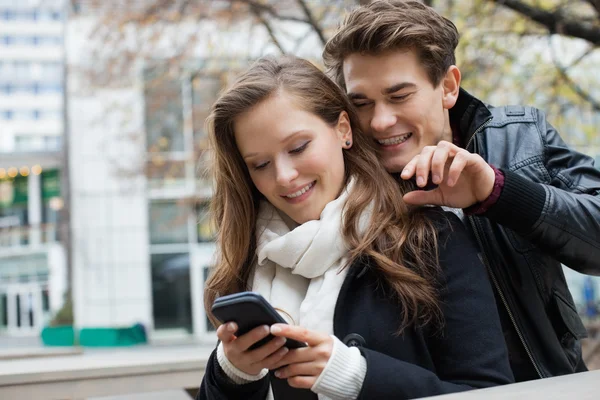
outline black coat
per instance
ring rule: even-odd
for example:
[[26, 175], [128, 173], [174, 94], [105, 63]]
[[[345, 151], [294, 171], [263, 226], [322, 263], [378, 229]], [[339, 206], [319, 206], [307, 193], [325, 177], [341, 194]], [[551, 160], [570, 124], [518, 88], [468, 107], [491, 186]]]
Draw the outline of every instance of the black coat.
[[495, 204], [482, 216], [469, 216], [467, 223], [482, 250], [498, 299], [499, 310], [515, 378], [519, 381], [565, 374], [587, 370], [582, 360], [580, 339], [587, 336], [586, 330], [579, 318], [563, 273], [561, 263], [581, 273], [600, 275], [600, 170], [594, 167], [593, 159], [568, 147], [540, 110], [522, 106], [488, 107], [465, 91], [461, 89], [457, 103], [450, 111], [450, 119], [453, 126], [457, 127], [467, 150], [480, 155], [489, 163], [501, 169], [505, 176], [504, 188]]
[[[444, 318], [442, 330], [432, 327], [406, 329], [401, 335], [396, 335], [401, 319], [398, 304], [390, 295], [390, 289], [368, 263], [360, 262], [351, 266], [341, 289], [336, 305], [334, 317], [334, 335], [348, 345], [358, 347], [367, 362], [367, 371], [359, 399], [408, 399], [494, 386], [513, 382], [513, 377], [491, 286], [474, 242], [459, 219], [453, 213], [444, 213], [431, 210], [439, 229], [441, 284], [439, 299]], [[264, 400], [268, 389], [268, 378], [244, 385], [231, 384], [220, 368], [214, 352], [207, 365], [206, 372], [197, 399], [214, 400], [233, 399]]]

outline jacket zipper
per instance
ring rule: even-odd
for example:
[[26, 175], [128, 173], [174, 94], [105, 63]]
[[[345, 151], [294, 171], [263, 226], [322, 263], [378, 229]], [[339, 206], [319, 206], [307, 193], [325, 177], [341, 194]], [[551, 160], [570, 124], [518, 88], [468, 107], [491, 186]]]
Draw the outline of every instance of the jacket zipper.
[[542, 378], [546, 377], [542, 373], [537, 363], [534, 359], [530, 349], [523, 336], [521, 331], [518, 326], [511, 310], [502, 291], [494, 273], [491, 268], [485, 252], [476, 224], [472, 218], [468, 217], [469, 220], [473, 228], [474, 233], [479, 244], [482, 250], [482, 255], [483, 261], [490, 276], [494, 286], [503, 304], [520, 340], [527, 354], [539, 377]]
[[[468, 149], [469, 145], [473, 142], [475, 138], [477, 133], [478, 133], [482, 130], [490, 123], [493, 118], [492, 116], [489, 116], [474, 132], [471, 137], [468, 141], [465, 147], [465, 149], [469, 150]], [[476, 153], [476, 149], [474, 147], [474, 149]]]
[[[467, 217], [472, 227], [478, 243], [482, 251], [482, 255], [483, 261], [490, 276], [493, 284], [502, 302], [522, 344], [531, 362], [540, 378], [546, 377], [542, 373], [536, 361], [535, 361], [531, 351], [523, 336], [521, 331], [517, 324], [513, 314], [503, 293], [487, 258], [477, 225], [475, 221], [472, 217]], [[487, 126], [492, 119], [490, 116], [485, 122], [476, 129], [467, 144], [466, 149], [474, 141], [476, 134], [482, 130], [486, 126]], [[476, 146], [474, 146], [474, 151], [477, 152]]]

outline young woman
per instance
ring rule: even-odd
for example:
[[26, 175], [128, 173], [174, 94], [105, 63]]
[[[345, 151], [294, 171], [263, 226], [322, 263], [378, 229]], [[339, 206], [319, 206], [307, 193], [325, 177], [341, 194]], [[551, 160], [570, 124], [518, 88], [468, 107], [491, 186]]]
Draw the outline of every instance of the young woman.
[[[433, 208], [409, 209], [402, 201], [403, 191], [378, 162], [372, 142], [360, 133], [354, 110], [342, 91], [310, 62], [291, 57], [259, 60], [216, 102], [208, 123], [214, 154], [215, 187], [213, 209], [218, 228], [219, 258], [206, 286], [205, 304], [208, 315], [217, 296], [250, 290], [260, 293], [277, 309], [288, 324], [264, 325], [236, 338], [236, 323], [227, 322], [216, 329], [220, 343], [208, 362], [198, 399], [272, 399], [270, 371], [294, 388], [309, 389], [321, 399], [390, 399], [413, 398], [510, 383], [513, 379], [491, 287], [473, 242], [456, 216]], [[284, 345], [286, 337], [307, 343], [307, 347], [289, 351]], [[249, 347], [270, 333], [277, 337], [256, 350]]]

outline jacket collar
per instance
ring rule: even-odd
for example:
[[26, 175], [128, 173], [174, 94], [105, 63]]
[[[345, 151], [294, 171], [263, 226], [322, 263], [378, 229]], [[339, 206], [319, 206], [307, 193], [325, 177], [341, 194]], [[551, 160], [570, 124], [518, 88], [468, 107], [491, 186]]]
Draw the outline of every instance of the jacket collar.
[[492, 118], [492, 114], [486, 105], [481, 101], [470, 94], [465, 90], [460, 88], [458, 98], [456, 104], [449, 111], [449, 115], [451, 126], [459, 129], [458, 135], [465, 148], [477, 130]]

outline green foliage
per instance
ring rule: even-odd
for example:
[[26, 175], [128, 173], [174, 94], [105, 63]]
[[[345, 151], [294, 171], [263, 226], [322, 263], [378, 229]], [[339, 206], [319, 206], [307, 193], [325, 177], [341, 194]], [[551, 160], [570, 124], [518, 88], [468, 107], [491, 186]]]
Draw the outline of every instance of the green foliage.
[[48, 325], [52, 326], [56, 326], [73, 325], [74, 321], [73, 312], [73, 305], [71, 296], [69, 292], [65, 292], [64, 300], [62, 308], [56, 313]]
[[[476, 0], [469, 2], [445, 0], [434, 1], [434, 6], [440, 13], [453, 21], [461, 34], [461, 40], [456, 52], [458, 65], [462, 73], [462, 87], [491, 104], [524, 104], [534, 106], [546, 112], [549, 121], [555, 126], [570, 145], [579, 146], [600, 145], [600, 136], [597, 128], [600, 124], [600, 77], [597, 73], [597, 65], [600, 60], [600, 50], [586, 41], [559, 34], [550, 34], [546, 27], [534, 22], [526, 16], [509, 9], [492, 0]], [[593, 19], [600, 24], [600, 17], [585, 1], [577, 0], [566, 3], [556, 0], [533, 1], [523, 0], [522, 3], [550, 12], [560, 9], [567, 16], [574, 16], [583, 25]], [[588, 21], [578, 17], [587, 15]]]

